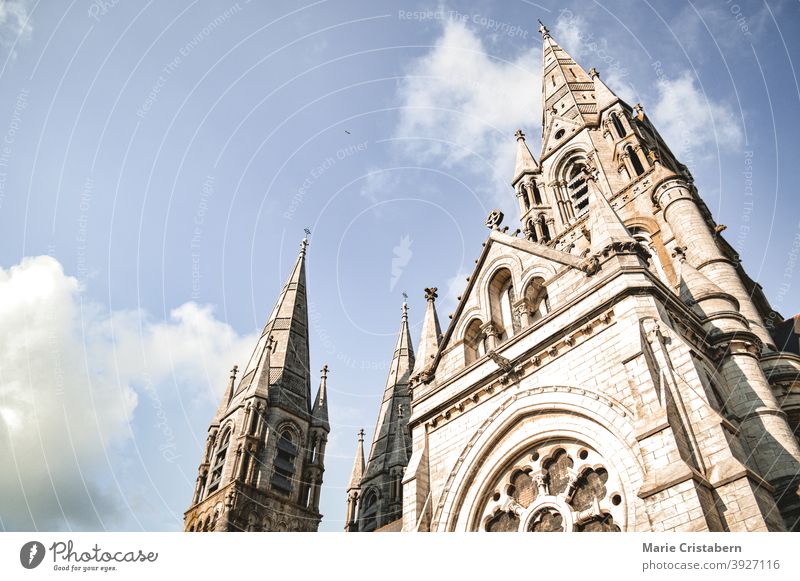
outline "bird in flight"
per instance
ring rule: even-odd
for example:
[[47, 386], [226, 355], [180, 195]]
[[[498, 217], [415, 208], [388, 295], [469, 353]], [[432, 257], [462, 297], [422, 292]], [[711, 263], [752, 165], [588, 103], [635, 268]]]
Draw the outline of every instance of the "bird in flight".
[[345, 133], [349, 135], [351, 134], [351, 132], [347, 130], [345, 130]]

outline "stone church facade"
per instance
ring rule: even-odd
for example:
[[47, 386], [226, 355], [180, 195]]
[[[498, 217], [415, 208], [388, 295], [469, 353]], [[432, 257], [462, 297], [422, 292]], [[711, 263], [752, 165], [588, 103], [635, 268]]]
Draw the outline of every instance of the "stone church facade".
[[409, 340], [406, 307], [367, 463], [361, 437], [347, 495], [347, 531], [779, 531], [800, 529], [800, 448], [797, 437], [800, 418], [800, 358], [791, 338], [776, 344], [774, 314], [758, 285], [750, 279], [699, 195], [689, 170], [676, 159], [640, 105], [630, 107], [606, 86], [595, 69], [584, 71], [543, 27], [542, 152], [534, 158], [520, 130], [513, 182], [523, 228], [510, 232], [498, 210], [486, 219], [490, 232], [445, 333], [440, 332], [435, 306], [436, 289], [426, 289], [428, 305], [416, 356]]

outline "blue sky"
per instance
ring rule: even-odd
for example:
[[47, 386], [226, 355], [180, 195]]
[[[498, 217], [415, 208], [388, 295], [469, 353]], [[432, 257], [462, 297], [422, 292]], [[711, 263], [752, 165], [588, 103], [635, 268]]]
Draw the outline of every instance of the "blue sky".
[[485, 240], [484, 217], [497, 206], [515, 223], [512, 177], [515, 128], [522, 127], [533, 150], [538, 151], [541, 42], [536, 18], [544, 20], [559, 43], [586, 68], [596, 66], [609, 86], [631, 102], [641, 102], [680, 159], [691, 167], [703, 198], [751, 273], [785, 317], [800, 311], [800, 204], [796, 192], [798, 80], [798, 11], [796, 2], [417, 2], [177, 2], [84, 1], [58, 3], [8, 0], [0, 4], [0, 449], [13, 468], [0, 475], [0, 529], [179, 530], [192, 492], [205, 433], [231, 365], [244, 362], [297, 253], [305, 226], [312, 230], [308, 267], [313, 369], [328, 363], [332, 428], [322, 495], [323, 530], [342, 530], [346, 487], [359, 428], [371, 433], [400, 319], [401, 292], [408, 291], [415, 340], [422, 320], [425, 286], [438, 286], [443, 326]]

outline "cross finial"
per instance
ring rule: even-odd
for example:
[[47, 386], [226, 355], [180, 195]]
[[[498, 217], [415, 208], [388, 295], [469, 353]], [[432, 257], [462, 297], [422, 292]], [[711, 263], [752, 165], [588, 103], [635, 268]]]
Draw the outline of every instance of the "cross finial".
[[327, 378], [328, 370], [329, 369], [327, 364], [324, 364], [322, 369], [321, 371], [321, 375], [322, 379], [326, 379]]
[[518, 140], [523, 140], [524, 142], [525, 136], [525, 135], [521, 129], [517, 129], [514, 135], [517, 139]]
[[304, 230], [305, 236], [301, 242], [301, 255], [305, 255], [307, 247], [309, 243], [308, 238], [309, 237], [311, 233], [310, 229], [306, 228], [304, 228]]
[[358, 437], [359, 441], [363, 442], [365, 432], [362, 427], [358, 433]]
[[545, 39], [550, 37], [549, 31], [542, 21], [539, 19], [537, 19], [540, 25], [539, 30], [544, 40]]
[[672, 253], [672, 257], [678, 259], [682, 264], [686, 260], [686, 256], [687, 246], [677, 246]]
[[430, 287], [424, 289], [425, 293], [425, 297], [427, 301], [436, 301], [434, 300], [439, 297], [437, 293], [438, 289], [437, 287]]
[[238, 365], [234, 365], [231, 370], [231, 379], [235, 379], [238, 371]]

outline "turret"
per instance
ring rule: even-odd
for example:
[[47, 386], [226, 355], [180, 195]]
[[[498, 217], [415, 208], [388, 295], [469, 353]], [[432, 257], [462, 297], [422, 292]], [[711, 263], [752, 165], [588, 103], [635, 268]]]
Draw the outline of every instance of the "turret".
[[345, 525], [345, 532], [358, 532], [357, 511], [357, 506], [361, 491], [361, 480], [363, 476], [365, 466], [363, 445], [364, 431], [362, 428], [358, 433], [358, 443], [354, 462], [350, 478], [347, 489], [347, 503]]

